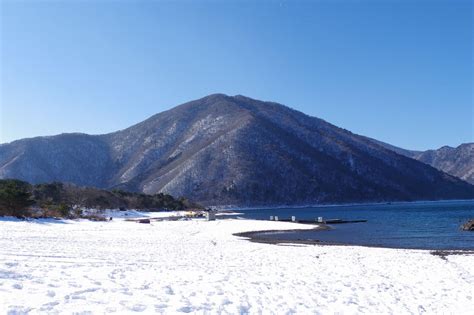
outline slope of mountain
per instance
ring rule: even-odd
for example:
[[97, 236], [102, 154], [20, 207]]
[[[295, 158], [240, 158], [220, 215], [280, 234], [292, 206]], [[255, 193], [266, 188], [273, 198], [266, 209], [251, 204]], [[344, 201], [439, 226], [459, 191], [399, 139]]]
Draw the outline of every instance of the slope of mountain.
[[415, 156], [416, 159], [430, 165], [447, 173], [462, 179], [474, 185], [474, 143], [466, 143], [454, 148], [445, 146], [437, 150], [429, 150], [421, 153]]
[[412, 158], [414, 158], [419, 154], [423, 153], [423, 151], [419, 151], [404, 149], [387, 143], [374, 139], [366, 137], [366, 139], [367, 139], [380, 145], [390, 150], [402, 155]]
[[114, 133], [96, 136], [72, 134], [21, 140], [0, 146], [0, 178], [14, 177], [35, 183], [54, 180], [101, 187], [114, 187], [149, 193], [162, 192], [177, 196], [187, 196], [192, 200], [206, 204], [262, 205], [346, 202], [474, 198], [474, 186], [417, 161], [395, 153], [367, 139], [318, 119], [275, 103], [258, 101], [242, 96], [230, 96], [215, 94], [179, 106], [151, 117], [141, 123]]
[[81, 134], [63, 134], [57, 136], [26, 139], [0, 145], [0, 178], [15, 178], [24, 180], [34, 183], [39, 183], [55, 181], [61, 181], [74, 183], [78, 185], [104, 187], [111, 170], [111, 165], [109, 153], [109, 146], [100, 137]]
[[386, 143], [371, 139], [373, 141], [397, 153], [417, 160], [430, 165], [444, 172], [459, 178], [474, 185], [474, 143], [468, 143], [462, 144], [455, 148], [447, 146], [444, 146], [436, 150], [418, 151], [406, 150]]

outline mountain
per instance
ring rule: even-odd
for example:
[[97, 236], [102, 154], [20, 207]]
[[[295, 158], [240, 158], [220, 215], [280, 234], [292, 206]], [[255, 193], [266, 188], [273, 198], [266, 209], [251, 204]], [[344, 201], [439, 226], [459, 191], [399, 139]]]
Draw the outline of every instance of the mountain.
[[196, 202], [208, 205], [264, 205], [332, 203], [410, 200], [466, 199], [474, 197], [474, 186], [417, 161], [398, 154], [368, 139], [277, 103], [259, 101], [243, 96], [230, 96], [215, 94], [176, 107], [156, 115], [127, 129], [103, 135], [68, 134], [20, 140], [0, 145], [0, 178], [19, 178], [33, 183], [59, 181], [103, 188], [117, 188], [148, 193], [164, 192], [176, 196], [185, 196]]
[[419, 154], [423, 153], [423, 151], [418, 151], [405, 149], [386, 143], [372, 138], [366, 137], [365, 136], [366, 139], [386, 148], [399, 154], [412, 158], [414, 158]]
[[442, 147], [436, 150], [429, 150], [421, 153], [415, 156], [416, 159], [430, 165], [447, 173], [462, 179], [474, 185], [474, 143], [465, 143], [455, 148], [447, 146]]
[[407, 150], [386, 143], [371, 139], [372, 140], [388, 149], [400, 154], [417, 160], [430, 165], [442, 171], [459, 178], [474, 185], [474, 143], [468, 143], [462, 144], [455, 148], [448, 146], [444, 146], [436, 150], [418, 151]]

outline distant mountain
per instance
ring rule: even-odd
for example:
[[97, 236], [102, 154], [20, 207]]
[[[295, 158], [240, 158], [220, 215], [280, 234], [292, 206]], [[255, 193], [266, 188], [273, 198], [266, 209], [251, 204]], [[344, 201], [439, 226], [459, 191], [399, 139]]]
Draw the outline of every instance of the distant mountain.
[[447, 146], [444, 146], [436, 150], [418, 151], [413, 151], [400, 148], [372, 139], [372, 140], [393, 151], [406, 156], [430, 165], [442, 171], [459, 178], [474, 185], [474, 143], [468, 143], [462, 144], [455, 148]]
[[107, 188], [119, 188], [150, 193], [164, 192], [176, 196], [185, 196], [194, 201], [207, 205], [263, 205], [335, 203], [408, 200], [428, 200], [474, 198], [474, 187], [454, 177], [439, 171], [425, 164], [395, 153], [368, 139], [276, 103], [258, 101], [247, 97], [216, 94], [165, 111], [127, 129], [104, 135], [65, 134], [56, 136], [26, 139], [0, 145], [0, 178], [16, 178], [35, 183], [57, 181]]
[[454, 148], [446, 146], [436, 150], [431, 150], [423, 152], [415, 156], [416, 159], [430, 165], [447, 173], [462, 179], [474, 185], [474, 143], [466, 143]]

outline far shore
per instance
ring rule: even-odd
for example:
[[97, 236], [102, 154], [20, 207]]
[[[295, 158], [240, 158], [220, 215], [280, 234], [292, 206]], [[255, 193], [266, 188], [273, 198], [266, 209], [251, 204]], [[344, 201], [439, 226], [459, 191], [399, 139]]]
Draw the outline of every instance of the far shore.
[[474, 199], [451, 199], [447, 200], [429, 200], [407, 201], [394, 201], [376, 202], [354, 203], [328, 204], [318, 204], [296, 205], [273, 205], [275, 206], [268, 205], [256, 206], [242, 207], [229, 205], [213, 206], [209, 207], [218, 211], [224, 211], [231, 210], [236, 211], [259, 210], [297, 209], [314, 208], [337, 207], [367, 206], [392, 205], [416, 204], [437, 203], [464, 202], [474, 202]]

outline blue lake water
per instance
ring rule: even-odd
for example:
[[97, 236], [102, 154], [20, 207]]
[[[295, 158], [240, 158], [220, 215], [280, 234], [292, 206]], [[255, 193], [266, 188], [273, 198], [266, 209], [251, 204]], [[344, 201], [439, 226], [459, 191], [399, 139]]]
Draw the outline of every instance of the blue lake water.
[[307, 208], [296, 208], [239, 210], [244, 218], [261, 219], [268, 220], [271, 215], [277, 215], [281, 219], [288, 219], [292, 216], [296, 216], [296, 219], [309, 219], [313, 220], [320, 216], [326, 219], [337, 219], [350, 220], [365, 219], [369, 222], [362, 223], [334, 224], [332, 230], [322, 231], [286, 232], [273, 234], [270, 238], [291, 240], [298, 239], [306, 239], [345, 244], [399, 248], [424, 249], [474, 249], [474, 232], [461, 231], [459, 226], [469, 219], [474, 219], [474, 200], [470, 201], [451, 201], [404, 203], [373, 205], [334, 206]]

